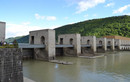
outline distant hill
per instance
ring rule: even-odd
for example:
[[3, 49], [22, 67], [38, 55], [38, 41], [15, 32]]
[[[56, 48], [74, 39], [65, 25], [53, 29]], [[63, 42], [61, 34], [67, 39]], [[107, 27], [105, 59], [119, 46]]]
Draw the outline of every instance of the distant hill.
[[121, 36], [130, 37], [130, 16], [125, 15], [123, 16], [118, 16], [105, 18], [97, 19], [89, 20], [73, 24], [63, 26], [55, 29], [56, 31], [56, 35], [70, 33], [79, 33], [83, 36], [94, 35], [98, 37], [100, 37], [108, 35], [117, 35]]
[[5, 41], [9, 43], [11, 43], [15, 40], [21, 39], [21, 38], [25, 36], [19, 36], [17, 37], [11, 37], [6, 39]]
[[[94, 36], [100, 37], [108, 35], [117, 35], [126, 37], [130, 37], [130, 16], [126, 15], [122, 16], [117, 16], [105, 18], [97, 19], [89, 20], [81, 22], [75, 23], [76, 24], [71, 24], [59, 27], [54, 29], [56, 32], [56, 37], [60, 34], [67, 34], [78, 33], [82, 35], [83, 36], [91, 36], [96, 35]], [[19, 42], [23, 43], [26, 42], [24, 43], [28, 43], [28, 40], [29, 36], [27, 35], [28, 36], [21, 37], [17, 39], [18, 42], [21, 43]]]

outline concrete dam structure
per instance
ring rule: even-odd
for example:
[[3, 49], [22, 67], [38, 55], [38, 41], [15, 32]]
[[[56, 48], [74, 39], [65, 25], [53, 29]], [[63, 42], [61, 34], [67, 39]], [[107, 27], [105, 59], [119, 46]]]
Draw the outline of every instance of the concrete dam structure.
[[121, 50], [126, 51], [126, 50], [130, 51], [130, 40], [128, 39], [121, 39], [116, 37], [112, 38], [107, 38], [108, 36], [100, 38], [96, 38], [95, 36], [82, 36], [79, 34], [63, 34], [58, 36], [58, 41], [56, 44], [55, 35], [55, 30], [47, 29], [43, 30], [31, 31], [29, 34], [29, 44], [25, 43], [19, 43], [19, 48], [21, 48], [23, 53], [23, 57], [28, 58], [26, 57], [31, 57], [35, 59], [42, 60], [51, 60], [55, 59], [56, 56], [76, 56], [74, 57], [83, 56], [95, 56], [97, 52], [98, 53], [103, 53], [107, 51]]
[[5, 29], [6, 23], [4, 22], [0, 22], [0, 42], [4, 42], [5, 38]]

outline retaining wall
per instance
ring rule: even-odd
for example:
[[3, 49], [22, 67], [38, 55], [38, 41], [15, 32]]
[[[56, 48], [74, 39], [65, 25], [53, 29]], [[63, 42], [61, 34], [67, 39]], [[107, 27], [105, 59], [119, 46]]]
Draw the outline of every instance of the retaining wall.
[[0, 50], [0, 82], [23, 82], [23, 78], [22, 65], [22, 58], [21, 49], [11, 48], [3, 48], [1, 49]]

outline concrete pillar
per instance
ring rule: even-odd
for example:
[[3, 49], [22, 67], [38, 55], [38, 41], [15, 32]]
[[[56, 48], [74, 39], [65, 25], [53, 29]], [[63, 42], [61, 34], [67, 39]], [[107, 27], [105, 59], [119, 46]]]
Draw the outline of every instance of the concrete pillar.
[[96, 40], [96, 36], [93, 36], [92, 45], [90, 46], [92, 46], [91, 48], [95, 54], [96, 50], [97, 52]]
[[112, 50], [115, 50], [115, 43], [114, 39], [112, 39], [111, 46]]
[[121, 50], [121, 40], [119, 38], [118, 42], [119, 40], [118, 45], [118, 49]]
[[107, 41], [105, 37], [104, 40], [104, 44], [103, 45], [104, 51], [107, 51]]
[[6, 29], [6, 22], [1, 22], [0, 20], [0, 41], [4, 42], [5, 38], [5, 37], [6, 31], [5, 33]]
[[74, 44], [74, 48], [76, 52], [76, 53], [78, 57], [81, 53], [81, 44], [80, 40], [81, 38], [80, 34], [76, 34], [76, 40]]
[[48, 52], [48, 56], [49, 60], [51, 59], [55, 59], [55, 31], [53, 30], [49, 30], [48, 33], [48, 43], [47, 43], [45, 48]]

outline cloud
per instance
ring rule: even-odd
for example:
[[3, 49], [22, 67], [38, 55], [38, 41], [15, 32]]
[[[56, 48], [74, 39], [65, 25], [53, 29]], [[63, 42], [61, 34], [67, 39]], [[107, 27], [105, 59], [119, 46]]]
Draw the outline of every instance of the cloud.
[[51, 21], [56, 20], [56, 17], [54, 16], [48, 16], [47, 15], [46, 20]]
[[29, 34], [29, 31], [35, 30], [42, 29], [42, 27], [36, 26], [31, 26], [23, 24], [18, 25], [20, 24], [8, 24], [7, 22], [7, 24], [6, 28], [7, 26], [6, 31], [6, 36], [7, 38], [10, 37], [20, 36]]
[[12, 37], [25, 35], [29, 34], [29, 31], [43, 29], [53, 29], [57, 27], [59, 26], [56, 26], [44, 27], [36, 26], [32, 26], [27, 24], [21, 23], [23, 24], [17, 24], [7, 23], [6, 28], [6, 38]]
[[92, 8], [101, 3], [104, 3], [106, 1], [104, 0], [80, 0], [78, 3], [78, 8], [77, 6], [78, 11], [75, 13], [80, 13], [86, 11], [90, 8]]
[[130, 13], [124, 13], [124, 15], [130, 15]]
[[21, 24], [26, 25], [32, 24], [29, 22], [24, 22]]
[[116, 4], [114, 3], [109, 3], [106, 5], [104, 6], [107, 7], [114, 6]]
[[55, 16], [42, 16], [36, 13], [35, 16], [36, 19], [39, 20], [44, 20], [53, 21], [57, 19]]
[[44, 19], [45, 17], [44, 16], [40, 16], [40, 15], [36, 13], [35, 16], [35, 18], [39, 20], [40, 19]]
[[126, 5], [118, 9], [113, 11], [113, 14], [119, 13], [123, 13], [124, 11], [130, 7], [130, 4]]

